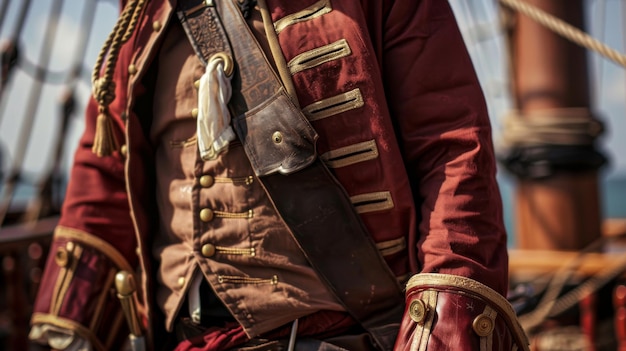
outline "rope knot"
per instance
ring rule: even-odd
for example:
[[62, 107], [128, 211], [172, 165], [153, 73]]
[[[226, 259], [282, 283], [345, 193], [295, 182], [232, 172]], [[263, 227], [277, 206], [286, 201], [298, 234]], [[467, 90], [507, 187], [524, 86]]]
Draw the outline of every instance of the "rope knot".
[[103, 77], [96, 79], [93, 83], [93, 88], [92, 92], [94, 99], [98, 102], [100, 106], [108, 106], [115, 98], [115, 90], [116, 86], [114, 81], [108, 80]]

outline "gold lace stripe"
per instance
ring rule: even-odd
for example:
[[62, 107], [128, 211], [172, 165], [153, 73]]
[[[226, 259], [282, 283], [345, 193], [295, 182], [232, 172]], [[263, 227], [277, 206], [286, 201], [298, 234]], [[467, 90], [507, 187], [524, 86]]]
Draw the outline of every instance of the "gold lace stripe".
[[188, 139], [184, 140], [174, 140], [170, 141], [170, 146], [173, 148], [184, 148], [196, 145], [197, 141], [197, 136], [194, 135]]
[[53, 302], [51, 306], [51, 313], [54, 315], [58, 315], [65, 297], [73, 279], [77, 266], [82, 256], [83, 248], [75, 243], [67, 243], [66, 246], [69, 255], [71, 255], [71, 265], [69, 268], [62, 270], [63, 274], [60, 274], [55, 289], [55, 294]]
[[339, 168], [377, 158], [379, 154], [375, 140], [371, 140], [328, 151], [320, 156], [321, 160], [330, 168]]
[[346, 40], [344, 38], [333, 43], [301, 53], [288, 62], [288, 66], [292, 75], [301, 71], [312, 68], [327, 62], [351, 55], [351, 50]]
[[239, 213], [235, 213], [220, 211], [213, 211], [214, 215], [217, 217], [223, 218], [238, 219], [246, 219], [253, 218], [254, 216], [253, 210], [248, 210], [247, 212]]
[[426, 308], [426, 317], [423, 323], [417, 323], [414, 334], [410, 349], [412, 351], [426, 351], [427, 348], [433, 322], [436, 311], [438, 292], [433, 290], [427, 290], [422, 293], [421, 299]]
[[101, 320], [102, 320], [101, 315], [106, 303], [108, 297], [110, 293], [108, 288], [113, 286], [114, 279], [117, 272], [115, 269], [110, 269], [105, 282], [104, 287], [107, 287], [101, 291], [97, 301], [96, 308], [91, 320], [90, 327], [89, 325], [90, 330], [96, 330], [98, 327]]
[[216, 246], [216, 251], [222, 254], [239, 255], [255, 256], [256, 252], [255, 248], [249, 248], [245, 249], [241, 248], [232, 248], [226, 247]]
[[406, 247], [406, 242], [403, 236], [397, 239], [376, 243], [377, 248], [378, 248], [383, 256], [387, 256], [403, 251]]
[[[492, 351], [493, 349], [493, 332], [491, 332], [486, 336], [480, 336], [480, 351]], [[491, 318], [492, 321], [495, 321], [497, 316], [497, 311], [492, 308], [488, 305], [484, 308], [483, 314]]]
[[350, 91], [325, 99], [313, 103], [303, 108], [304, 113], [310, 121], [314, 121], [326, 118], [347, 111], [361, 107], [365, 104], [359, 88], [357, 88]]
[[[48, 324], [56, 326], [60, 328], [69, 330], [74, 332], [91, 343], [94, 348], [99, 351], [105, 351], [107, 350], [93, 332], [84, 326], [75, 321], [54, 315], [41, 313], [33, 313], [31, 320], [31, 325], [36, 324]], [[118, 330], [111, 329], [111, 334], [116, 335]]]
[[316, 18], [332, 11], [332, 7], [329, 0], [321, 0], [306, 8], [305, 9], [284, 17], [275, 22], [274, 25], [276, 33], [278, 34], [287, 27], [292, 25], [298, 23], [310, 20]]
[[238, 276], [218, 275], [218, 282], [221, 284], [225, 283], [244, 284], [270, 284], [274, 285], [278, 284], [278, 278], [275, 274], [271, 279], [254, 278], [242, 276]]
[[215, 183], [224, 183], [239, 184], [243, 184], [248, 185], [252, 184], [254, 180], [254, 176], [247, 176], [243, 177], [235, 177], [231, 178], [223, 177], [215, 177], [214, 179]]
[[394, 205], [390, 192], [386, 191], [380, 192], [369, 193], [357, 195], [350, 197], [352, 203], [355, 207], [357, 212], [361, 214], [366, 213], [391, 209], [395, 206]]

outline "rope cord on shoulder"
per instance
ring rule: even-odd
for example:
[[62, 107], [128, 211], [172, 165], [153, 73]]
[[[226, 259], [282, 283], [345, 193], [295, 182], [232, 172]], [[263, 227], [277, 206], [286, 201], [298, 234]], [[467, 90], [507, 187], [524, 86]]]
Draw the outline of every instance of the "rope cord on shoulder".
[[[112, 31], [106, 40], [98, 56], [92, 75], [92, 93], [99, 106], [99, 111], [92, 151], [95, 154], [100, 157], [109, 155], [118, 148], [118, 143], [112, 128], [112, 122], [108, 115], [108, 107], [115, 98], [115, 84], [112, 79], [121, 47], [132, 35], [141, 14], [148, 0], [130, 0], [119, 17]], [[102, 70], [102, 76], [99, 75]]]
[[623, 54], [613, 49], [579, 29], [548, 13], [522, 0], [498, 0], [503, 4], [526, 15], [530, 18], [569, 40], [581, 46], [599, 53], [609, 59], [626, 68], [626, 55]]

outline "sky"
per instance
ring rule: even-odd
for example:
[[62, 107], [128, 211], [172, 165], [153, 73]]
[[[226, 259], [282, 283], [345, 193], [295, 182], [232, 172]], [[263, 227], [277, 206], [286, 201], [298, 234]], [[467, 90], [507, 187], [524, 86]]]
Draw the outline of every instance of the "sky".
[[[78, 82], [78, 112], [72, 121], [70, 133], [65, 142], [66, 148], [71, 151], [76, 145], [83, 126], [81, 112], [90, 93], [89, 75], [101, 45], [114, 24], [118, 10], [116, 0], [32, 0], [37, 6], [31, 6], [19, 41], [23, 60], [19, 67], [27, 67], [26, 62], [35, 63], [40, 61], [44, 34], [50, 32], [49, 14], [54, 4], [63, 4], [50, 60], [51, 70], [60, 74], [69, 70], [75, 60], [77, 44], [81, 38], [87, 36], [89, 41], [84, 61], [86, 75]], [[487, 98], [497, 147], [503, 115], [511, 108], [504, 56], [503, 38], [497, 27], [497, 10], [494, 0], [449, 0], [455, 12]], [[595, 110], [607, 125], [608, 132], [601, 139], [601, 147], [611, 159], [611, 164], [604, 170], [607, 176], [626, 177], [626, 138], [619, 135], [626, 130], [625, 102], [626, 98], [626, 70], [590, 52], [592, 77], [594, 84]], [[57, 79], [54, 83], [45, 85], [41, 91], [41, 102], [37, 105], [31, 136], [23, 161], [25, 172], [34, 175], [49, 167], [59, 120], [59, 109], [57, 100], [63, 91], [63, 83]], [[26, 133], [23, 121], [28, 118], [29, 93], [34, 83], [30, 75], [22, 68], [15, 70], [0, 104], [0, 147], [4, 153], [3, 170], [16, 164], [16, 150], [21, 134]], [[588, 10], [589, 32], [623, 53], [624, 41], [622, 34], [626, 32], [622, 26], [625, 3], [619, 0], [584, 0]], [[19, 9], [24, 0], [10, 2], [0, 30], [0, 39], [6, 42], [12, 35]], [[90, 2], [96, 2], [92, 31], [88, 32], [81, 28], [81, 21], [85, 7]], [[68, 151], [62, 167], [69, 168], [72, 153]], [[1, 5], [9, 0], [0, 0]]]

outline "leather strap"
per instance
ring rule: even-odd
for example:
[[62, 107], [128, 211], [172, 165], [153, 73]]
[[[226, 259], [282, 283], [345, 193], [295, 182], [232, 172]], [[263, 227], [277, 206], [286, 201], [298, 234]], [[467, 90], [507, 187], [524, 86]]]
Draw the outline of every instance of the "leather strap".
[[[392, 349], [404, 308], [404, 295], [398, 282], [381, 255], [343, 188], [321, 161], [316, 156], [295, 171], [283, 172], [260, 172], [255, 169], [260, 180], [277, 211], [290, 230], [290, 234], [297, 240], [312, 266], [346, 309], [373, 337], [382, 350]], [[289, 128], [294, 125], [300, 126], [303, 122], [290, 113], [288, 120], [281, 119], [281, 114], [250, 113], [256, 110], [271, 110], [275, 100], [280, 100], [282, 105], [289, 103], [280, 82], [233, 0], [216, 1], [216, 6], [206, 6], [193, 14], [185, 13], [185, 9], [193, 8], [206, 1], [197, 0], [179, 1], [179, 17], [197, 53], [205, 63], [211, 55], [225, 48], [224, 42], [231, 46], [237, 72], [233, 78], [233, 97], [230, 103], [235, 115], [234, 126], [244, 145], [261, 150], [245, 150], [255, 168], [255, 153], [268, 157], [267, 146], [259, 145], [261, 137], [253, 137], [250, 143], [250, 133], [265, 135], [269, 132], [284, 130], [283, 136], [307, 139], [314, 144], [316, 136], [308, 134], [310, 126], [298, 108], [297, 111], [307, 126]], [[225, 26], [223, 30], [215, 29], [221, 23]]]

